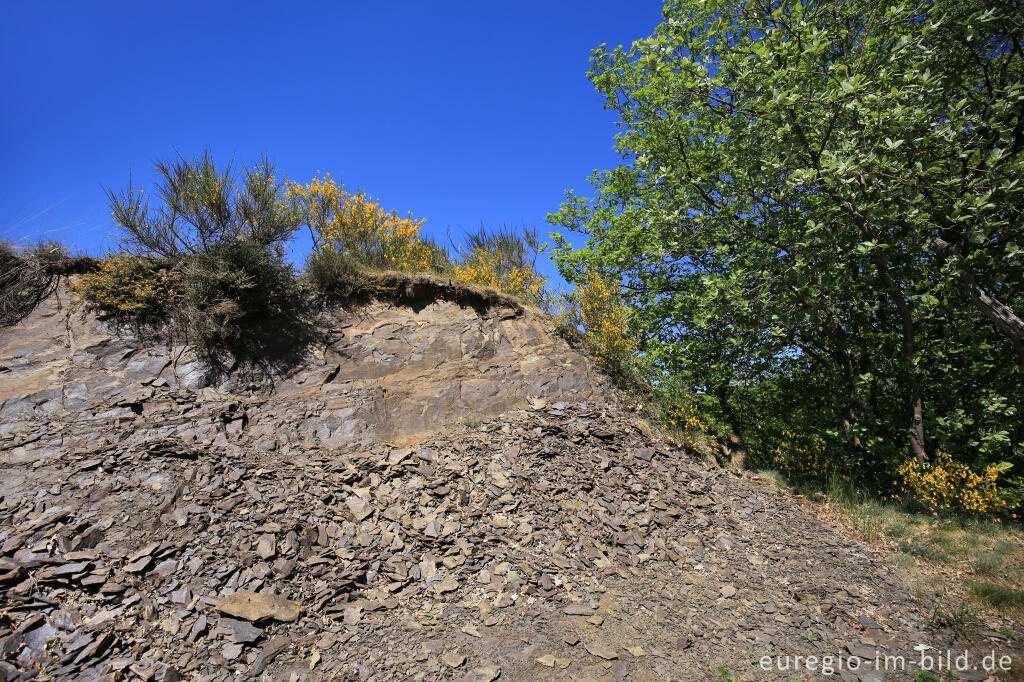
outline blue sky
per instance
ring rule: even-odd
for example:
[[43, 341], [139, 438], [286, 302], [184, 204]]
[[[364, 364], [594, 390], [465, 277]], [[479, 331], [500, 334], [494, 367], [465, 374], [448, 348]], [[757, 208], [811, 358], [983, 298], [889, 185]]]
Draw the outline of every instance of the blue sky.
[[550, 233], [543, 216], [557, 207], [566, 188], [586, 189], [586, 175], [619, 162], [613, 150], [615, 120], [585, 77], [592, 47], [625, 44], [649, 34], [660, 21], [660, 2], [561, 1], [557, 2], [224, 3], [208, 2], [140, 3], [10, 3], [0, 28], [0, 89], [6, 102], [0, 114], [0, 238], [25, 244], [52, 237], [95, 255], [117, 244], [100, 185], [122, 187], [131, 172], [137, 184], [149, 185], [153, 160], [179, 152], [190, 156], [209, 146], [218, 160], [255, 158], [260, 150], [268, 150], [288, 177], [307, 181], [318, 169], [342, 178], [347, 187], [366, 189], [387, 207], [428, 219], [424, 230], [435, 236], [458, 235], [479, 225], [528, 224]]

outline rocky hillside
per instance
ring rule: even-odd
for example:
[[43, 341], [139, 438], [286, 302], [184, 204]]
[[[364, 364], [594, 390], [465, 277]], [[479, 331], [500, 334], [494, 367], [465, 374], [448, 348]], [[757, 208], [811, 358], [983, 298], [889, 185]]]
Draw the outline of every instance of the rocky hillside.
[[[719, 665], [743, 680], [817, 677], [816, 672], [755, 668], [760, 656], [915, 656], [914, 646], [958, 647], [950, 632], [929, 629], [895, 569], [862, 546], [824, 527], [788, 497], [742, 477], [706, 466], [643, 429], [605, 397], [588, 360], [558, 337], [545, 317], [507, 301], [451, 297], [374, 302], [323, 316], [315, 342], [270, 378], [211, 367], [188, 349], [148, 342], [81, 314], [58, 293], [0, 339], [0, 679], [217, 680], [239, 679], [686, 680], [720, 679]], [[846, 679], [883, 679], [861, 659]], [[889, 672], [889, 679], [912, 679], [917, 670]]]

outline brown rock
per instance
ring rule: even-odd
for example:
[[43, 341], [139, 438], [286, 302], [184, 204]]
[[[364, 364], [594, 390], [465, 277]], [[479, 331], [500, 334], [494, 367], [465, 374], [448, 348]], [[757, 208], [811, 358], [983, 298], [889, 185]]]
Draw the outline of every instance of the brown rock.
[[492, 665], [487, 665], [472, 670], [464, 676], [459, 678], [459, 682], [491, 682], [501, 676], [500, 668]]
[[216, 605], [216, 609], [233, 616], [254, 622], [266, 619], [273, 619], [283, 621], [293, 621], [298, 618], [302, 605], [296, 601], [289, 600], [279, 595], [238, 591], [224, 598]]
[[372, 514], [375, 510], [371, 504], [361, 497], [354, 495], [350, 495], [345, 502], [357, 521], [361, 521]]
[[465, 663], [466, 657], [463, 655], [454, 651], [449, 651], [442, 655], [442, 662], [447, 666], [451, 668], [456, 668], [461, 666]]
[[608, 660], [613, 660], [618, 658], [618, 655], [615, 649], [609, 646], [599, 643], [585, 643], [584, 646], [587, 651], [593, 655]]
[[257, 541], [256, 550], [257, 554], [264, 560], [268, 560], [276, 555], [276, 539], [275, 535], [268, 533], [263, 533]]

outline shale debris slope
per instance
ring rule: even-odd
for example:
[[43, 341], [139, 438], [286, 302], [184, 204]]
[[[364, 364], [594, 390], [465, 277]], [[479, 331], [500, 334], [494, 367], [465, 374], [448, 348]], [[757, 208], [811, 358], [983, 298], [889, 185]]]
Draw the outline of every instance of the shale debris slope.
[[[704, 464], [643, 429], [602, 395], [588, 361], [525, 312], [491, 315], [442, 301], [416, 309], [383, 303], [337, 315], [338, 337], [268, 388], [212, 375], [185, 350], [147, 346], [52, 302], [0, 338], [3, 390], [0, 444], [0, 676], [8, 679], [209, 680], [245, 679], [720, 680], [719, 666], [742, 679], [791, 679], [794, 672], [755, 668], [752, 659], [778, 655], [913, 656], [915, 645], [958, 646], [951, 632], [924, 628], [924, 618], [894, 569], [862, 546], [829, 530], [780, 492]], [[883, 679], [867, 662], [845, 679]], [[910, 669], [888, 679], [913, 679]]]

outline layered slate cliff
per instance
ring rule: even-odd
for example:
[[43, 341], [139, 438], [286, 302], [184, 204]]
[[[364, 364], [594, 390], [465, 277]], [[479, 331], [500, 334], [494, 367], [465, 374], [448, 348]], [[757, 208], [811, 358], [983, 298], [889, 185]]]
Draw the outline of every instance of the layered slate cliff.
[[[312, 341], [303, 337], [301, 353], [285, 369], [262, 375], [213, 367], [191, 348], [149, 342], [79, 311], [62, 291], [43, 302], [17, 329], [0, 332], [0, 431], [27, 442], [14, 448], [14, 457], [40, 459], [70, 448], [91, 447], [114, 436], [138, 443], [166, 438], [232, 450], [249, 442], [264, 450], [287, 451], [292, 444], [310, 441], [331, 449], [371, 443], [412, 441], [465, 420], [489, 418], [533, 398], [580, 400], [596, 397], [589, 362], [553, 333], [552, 323], [542, 315], [506, 299], [434, 298], [431, 291], [419, 292], [413, 303], [375, 302], [350, 308], [335, 308], [317, 318]], [[297, 331], [283, 328], [275, 331], [284, 346]]]
[[[0, 679], [227, 680], [234, 679], [711, 680], [722, 665], [737, 679], [790, 679], [795, 672], [754, 668], [759, 656], [913, 654], [915, 645], [958, 646], [949, 631], [929, 629], [895, 568], [821, 524], [788, 496], [729, 472], [709, 468], [620, 411], [586, 358], [558, 337], [546, 317], [500, 298], [471, 298], [439, 288], [330, 311], [318, 319], [317, 342], [304, 343], [292, 362], [268, 375], [212, 366], [189, 349], [144, 340], [83, 314], [61, 296], [51, 297], [19, 325], [0, 334]], [[881, 679], [867, 665], [846, 679]], [[889, 672], [889, 679], [912, 679], [916, 670]]]

